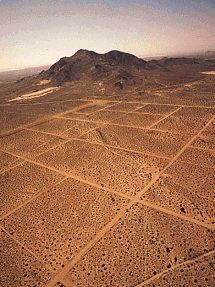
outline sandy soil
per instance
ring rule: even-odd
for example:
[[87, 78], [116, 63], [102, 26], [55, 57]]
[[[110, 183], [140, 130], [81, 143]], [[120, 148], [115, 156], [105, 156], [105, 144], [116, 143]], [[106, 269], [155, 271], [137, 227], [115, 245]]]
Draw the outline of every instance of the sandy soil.
[[[6, 287], [32, 286], [53, 287], [135, 287], [212, 286], [214, 247], [213, 237], [215, 216], [213, 203], [215, 183], [214, 176], [215, 126], [214, 113], [215, 109], [214, 84], [208, 76], [194, 82], [145, 90], [144, 92], [134, 91], [122, 93], [109, 90], [107, 94], [90, 88], [94, 85], [73, 84], [60, 89], [54, 87], [16, 97], [8, 103], [5, 94], [0, 106], [0, 186], [2, 197], [0, 206], [2, 251], [0, 264], [1, 274], [1, 286]], [[193, 90], [187, 89], [185, 85], [191, 85]]]

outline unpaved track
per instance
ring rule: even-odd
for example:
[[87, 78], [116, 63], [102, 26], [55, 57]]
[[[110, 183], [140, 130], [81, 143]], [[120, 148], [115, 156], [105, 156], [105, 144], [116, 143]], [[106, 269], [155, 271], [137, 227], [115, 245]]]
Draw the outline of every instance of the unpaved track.
[[[2, 134], [0, 134], [0, 138], [5, 137], [5, 136], [14, 134], [24, 129], [25, 128], [32, 127], [32, 126], [48, 122], [49, 121], [55, 117], [57, 116], [61, 116], [69, 112], [74, 112], [81, 108], [79, 107], [75, 107], [77, 108], [72, 108], [66, 111], [59, 113], [56, 114], [51, 116], [43, 117], [43, 119], [35, 121], [35, 122], [28, 124], [19, 126], [18, 128], [10, 130]], [[92, 103], [90, 103], [83, 105], [82, 108], [85, 108], [92, 105]]]
[[[210, 125], [214, 119], [214, 117], [212, 117], [203, 128], [188, 141], [185, 145], [172, 159], [157, 176], [155, 176], [149, 184], [141, 191], [129, 202], [127, 206], [120, 210], [116, 217], [111, 221], [103, 228], [99, 231], [95, 237], [78, 253], [74, 259], [73, 259], [45, 286], [47, 287], [54, 287], [54, 285], [64, 277], [69, 271], [99, 240], [119, 221], [130, 207], [141, 199], [141, 197], [157, 180], [166, 170], [168, 168], [172, 165], [185, 150], [186, 148], [190, 146], [195, 139]], [[208, 228], [213, 229], [213, 228], [207, 225], [201, 223], [199, 224]], [[196, 223], [196, 220], [190, 219], [190, 222]]]
[[[55, 284], [60, 281], [64, 283], [63, 278], [72, 267], [104, 236], [125, 214], [128, 209], [135, 203], [140, 203], [154, 209], [181, 219], [204, 227], [213, 230], [213, 226], [189, 217], [190, 216], [181, 215], [175, 212], [162, 207], [145, 200], [141, 200], [142, 196], [158, 179], [180, 156], [193, 142], [213, 121], [215, 117], [212, 117], [203, 128], [198, 131], [177, 153], [174, 157], [170, 158], [166, 157], [161, 157], [169, 160], [168, 164], [155, 176], [152, 179], [148, 185], [144, 188], [135, 196], [129, 196], [115, 191], [111, 189], [102, 187], [90, 181], [84, 179], [71, 173], [60, 171], [59, 170], [44, 164], [38, 163], [35, 159], [30, 159], [25, 156], [20, 156], [15, 153], [4, 150], [3, 151], [11, 155], [15, 156], [22, 161], [12, 167], [5, 170], [2, 173], [10, 170], [26, 162], [28, 162], [63, 175], [63, 179], [54, 185], [56, 185], [68, 178], [72, 178], [95, 187], [100, 188], [130, 200], [128, 204], [118, 212], [118, 213], [106, 226], [102, 228], [90, 242], [63, 268], [58, 273], [51, 281], [47, 283], [46, 287], [54, 287]], [[194, 260], [199, 259], [214, 253], [214, 251], [211, 251], [193, 259], [185, 261], [159, 273], [149, 279], [138, 285], [135, 287], [141, 287], [160, 277], [168, 272], [186, 264], [192, 263]], [[59, 113], [42, 120], [42, 121], [32, 123], [28, 125], [9, 131], [8, 134], [12, 134], [26, 129], [32, 131], [31, 127], [37, 124], [44, 123], [59, 117], [63, 117], [68, 113], [77, 111], [80, 107], [76, 108], [73, 108], [62, 113]], [[56, 145], [45, 151], [46, 152], [75, 139], [88, 143], [90, 142], [88, 141], [80, 139], [81, 136], [106, 125], [106, 123], [101, 123], [101, 121], [99, 126], [81, 134], [79, 137], [70, 139], [66, 138], [64, 142]], [[4, 218], [13, 213], [38, 197], [43, 193], [44, 193], [54, 186], [49, 186], [44, 190], [18, 206], [2, 217]], [[170, 113], [166, 114], [157, 122], [152, 124], [148, 129], [153, 130], [153, 126], [172, 115], [177, 111], [181, 109], [182, 105], [177, 105], [177, 109]], [[41, 259], [17, 240], [4, 229], [6, 228], [2, 228], [3, 231], [36, 258], [41, 262]], [[116, 146], [107, 145], [102, 143], [95, 143], [105, 147], [106, 148], [111, 147], [116, 149]], [[140, 152], [133, 151], [129, 149], [119, 148], [117, 146], [117, 149], [139, 153]], [[88, 103], [84, 105], [80, 108], [90, 107], [93, 103]], [[73, 287], [70, 285], [65, 282], [66, 287]], [[147, 155], [147, 153], [140, 153], [141, 154]], [[52, 133], [43, 132], [52, 135]], [[100, 110], [108, 108], [106, 107]], [[131, 112], [130, 110], [127, 114]], [[38, 148], [37, 146], [34, 150]]]
[[134, 287], [142, 287], [152, 282], [158, 278], [182, 266], [194, 263], [197, 260], [202, 259], [208, 256], [215, 254], [215, 253], [214, 249], [213, 251], [208, 252], [192, 259], [193, 260], [188, 260], [176, 265], [170, 268], [165, 270], [162, 272], [158, 274], [157, 274], [149, 279], [140, 284], [139, 284]]

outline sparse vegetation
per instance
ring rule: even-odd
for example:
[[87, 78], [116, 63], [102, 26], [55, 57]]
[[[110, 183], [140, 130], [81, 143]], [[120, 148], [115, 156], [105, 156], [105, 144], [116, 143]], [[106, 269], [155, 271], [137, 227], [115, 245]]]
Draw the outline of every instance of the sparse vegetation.
[[3, 247], [1, 270], [1, 287], [35, 286], [60, 287], [78, 286], [85, 287], [132, 287], [212, 286], [212, 264], [214, 252], [212, 233], [214, 229], [213, 196], [215, 185], [213, 173], [215, 143], [214, 116], [215, 109], [214, 74], [215, 60], [176, 58], [156, 60], [147, 62], [132, 55], [117, 51], [101, 54], [80, 49], [74, 56], [63, 58], [47, 70], [39, 74], [0, 87], [0, 172], [2, 241]]

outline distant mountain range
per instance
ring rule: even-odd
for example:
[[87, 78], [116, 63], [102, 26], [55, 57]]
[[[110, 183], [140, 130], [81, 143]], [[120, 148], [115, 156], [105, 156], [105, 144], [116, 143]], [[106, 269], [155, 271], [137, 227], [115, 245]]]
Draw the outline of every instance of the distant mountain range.
[[213, 50], [214, 51], [210, 50], [212, 51], [208, 51], [205, 53], [205, 57], [209, 59], [215, 59], [215, 51]]
[[21, 79], [21, 78], [37, 74], [41, 72], [42, 70], [46, 70], [51, 66], [49, 65], [44, 65], [46, 66], [32, 67], [23, 69], [7, 71], [0, 72], [0, 82], [15, 81]]

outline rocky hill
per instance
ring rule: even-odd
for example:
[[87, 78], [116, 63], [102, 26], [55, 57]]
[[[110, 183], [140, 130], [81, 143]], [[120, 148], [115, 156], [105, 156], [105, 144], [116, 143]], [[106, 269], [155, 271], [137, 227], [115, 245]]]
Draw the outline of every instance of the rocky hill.
[[143, 93], [150, 90], [160, 89], [170, 85], [179, 85], [189, 83], [200, 80], [209, 76], [201, 72], [215, 71], [215, 59], [193, 58], [164, 58], [156, 60], [146, 61], [131, 54], [114, 50], [104, 54], [100, 54], [95, 52], [81, 49], [76, 52], [72, 57], [64, 57], [47, 69], [36, 75], [24, 78], [12, 83], [8, 86], [2, 88], [0, 97], [5, 98], [12, 93], [15, 95], [26, 94], [53, 87], [65, 86], [66, 89], [71, 91], [73, 89], [77, 92], [82, 89], [85, 94], [89, 90], [89, 94], [96, 93], [102, 94], [104, 93], [109, 94], [122, 92], [123, 93], [136, 93], [140, 91]]
[[98, 80], [103, 81], [108, 81], [117, 87], [121, 88], [125, 85], [135, 84], [142, 81], [149, 74], [160, 72], [168, 72], [185, 70], [201, 72], [202, 70], [213, 69], [215, 68], [215, 62], [211, 60], [188, 58], [183, 57], [181, 58], [167, 58], [167, 57], [157, 60], [146, 61], [131, 54], [115, 50], [109, 52], [104, 54], [101, 54], [91, 51], [80, 49], [72, 57], [64, 57], [54, 64], [46, 71], [41, 72], [39, 75], [40, 80], [48, 80], [58, 85], [62, 85], [66, 82], [71, 82], [83, 79], [89, 79], [94, 81]]
[[131, 54], [118, 51], [114, 50], [104, 54], [99, 54], [95, 52], [82, 49], [78, 51], [73, 55], [74, 56], [61, 58], [58, 62], [51, 66], [47, 71], [43, 71], [39, 76], [43, 79], [48, 79], [57, 83], [57, 84], [61, 84], [65, 82], [69, 82], [73, 81], [78, 80], [84, 76], [87, 76], [96, 79], [108, 77], [114, 74], [118, 79], [120, 76], [125, 77], [129, 76], [127, 70], [131, 71], [135, 71], [147, 69], [151, 69], [152, 67], [149, 63]]

